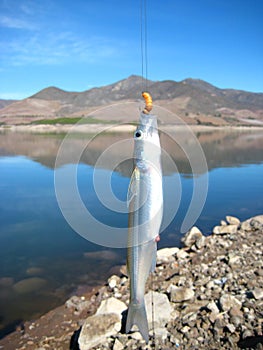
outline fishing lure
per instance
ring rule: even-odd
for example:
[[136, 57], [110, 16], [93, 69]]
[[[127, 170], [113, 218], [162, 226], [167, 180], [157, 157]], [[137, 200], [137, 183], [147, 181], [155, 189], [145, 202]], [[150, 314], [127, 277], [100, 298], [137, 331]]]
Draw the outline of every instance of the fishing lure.
[[151, 97], [150, 93], [146, 92], [142, 92], [142, 97], [144, 98], [145, 102], [145, 108], [143, 109], [143, 113], [145, 114], [149, 114], [151, 112], [153, 105], [152, 101], [152, 97]]

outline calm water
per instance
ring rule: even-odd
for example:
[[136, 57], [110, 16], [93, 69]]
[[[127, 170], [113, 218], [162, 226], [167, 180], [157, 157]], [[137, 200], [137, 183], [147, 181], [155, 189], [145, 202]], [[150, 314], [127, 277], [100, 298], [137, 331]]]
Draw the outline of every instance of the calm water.
[[[54, 173], [56, 157], [64, 135], [39, 135], [16, 133], [0, 134], [0, 250], [0, 320], [1, 336], [12, 330], [15, 325], [24, 319], [31, 319], [60, 304], [71, 294], [104, 282], [117, 266], [125, 263], [126, 254], [125, 249], [116, 249], [100, 246], [84, 239], [71, 228], [62, 215], [57, 202], [54, 189]], [[208, 173], [201, 168], [197, 175], [192, 173], [190, 157], [182, 151], [182, 146], [190, 142], [183, 132], [173, 135], [173, 140], [165, 135], [160, 136], [162, 145], [171, 158], [163, 157], [165, 213], [176, 214], [170, 224], [165, 228], [161, 238], [160, 247], [179, 245], [183, 231], [181, 227], [191, 200], [194, 186], [205, 181], [208, 174], [208, 193], [204, 207], [195, 224], [206, 234], [226, 215], [234, 215], [244, 219], [263, 212], [263, 131], [240, 131], [224, 132], [219, 130], [195, 134], [204, 152], [207, 163]], [[72, 138], [69, 152], [78, 149], [83, 150], [77, 170], [77, 179], [80, 195], [86, 207], [98, 221], [116, 227], [126, 227], [128, 214], [112, 211], [99, 200], [93, 186], [94, 166], [104, 150], [122, 140], [130, 138], [131, 134], [102, 134], [92, 140], [87, 147], [82, 148], [92, 136], [78, 135]], [[105, 179], [110, 178], [110, 183], [115, 196], [121, 201], [125, 201], [129, 180], [132, 170], [132, 144], [128, 142], [119, 147], [112, 148], [96, 173], [100, 187], [103, 191]], [[69, 156], [69, 163], [57, 164], [56, 171], [60, 172], [75, 166]], [[93, 226], [87, 223], [87, 231]]]

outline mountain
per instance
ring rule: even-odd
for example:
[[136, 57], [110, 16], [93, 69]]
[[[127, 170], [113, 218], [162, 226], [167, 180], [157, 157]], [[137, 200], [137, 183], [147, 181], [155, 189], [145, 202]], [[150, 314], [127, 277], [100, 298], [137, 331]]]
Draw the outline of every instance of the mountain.
[[[95, 118], [107, 120], [124, 121], [123, 116], [130, 113], [129, 121], [136, 120], [139, 103], [143, 86], [147, 85], [147, 89], [151, 92], [157, 114], [161, 113], [162, 122], [171, 124], [179, 122], [174, 113], [189, 124], [226, 125], [232, 124], [237, 125], [263, 125], [263, 93], [255, 93], [231, 89], [220, 89], [200, 79], [188, 79], [178, 82], [172, 80], [160, 81], [143, 81], [141, 77], [134, 75], [110, 85], [94, 88], [81, 92], [68, 92], [55, 87], [49, 87], [42, 90], [26, 99], [9, 104], [0, 110], [0, 123], [15, 123], [28, 122], [41, 118], [50, 118], [80, 116], [93, 114]], [[114, 105], [100, 114], [94, 114], [95, 110], [101, 107]], [[132, 105], [126, 103], [137, 102]]]
[[17, 101], [18, 100], [12, 100], [0, 99], [0, 109], [1, 109]]

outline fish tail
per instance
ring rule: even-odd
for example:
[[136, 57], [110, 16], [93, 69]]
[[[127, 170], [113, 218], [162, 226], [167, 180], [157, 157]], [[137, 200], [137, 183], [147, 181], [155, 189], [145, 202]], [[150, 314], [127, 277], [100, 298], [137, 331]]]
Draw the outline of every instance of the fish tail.
[[130, 303], [130, 305], [128, 311], [126, 326], [126, 333], [128, 333], [131, 329], [133, 325], [137, 325], [139, 329], [139, 331], [146, 342], [147, 344], [149, 340], [149, 334], [147, 316], [146, 312], [145, 305], [144, 303], [140, 304], [136, 304]]

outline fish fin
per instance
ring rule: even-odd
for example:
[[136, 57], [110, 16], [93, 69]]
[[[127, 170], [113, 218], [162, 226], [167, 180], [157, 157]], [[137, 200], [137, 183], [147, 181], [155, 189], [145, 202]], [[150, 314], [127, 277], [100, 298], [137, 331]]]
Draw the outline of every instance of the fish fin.
[[133, 198], [137, 193], [137, 187], [138, 189], [136, 182], [137, 184], [138, 178], [138, 170], [135, 168], [133, 172], [131, 177], [129, 186], [127, 196], [127, 205], [129, 206], [130, 203]]
[[156, 267], [157, 253], [157, 244], [155, 240], [154, 242], [154, 246], [152, 259], [152, 263], [151, 267], [150, 272], [154, 272]]
[[133, 304], [131, 303], [128, 310], [128, 314], [126, 324], [126, 333], [128, 333], [131, 329], [133, 325], [137, 325], [139, 329], [139, 331], [146, 342], [147, 344], [149, 340], [149, 334], [147, 316], [145, 306], [145, 304]]

